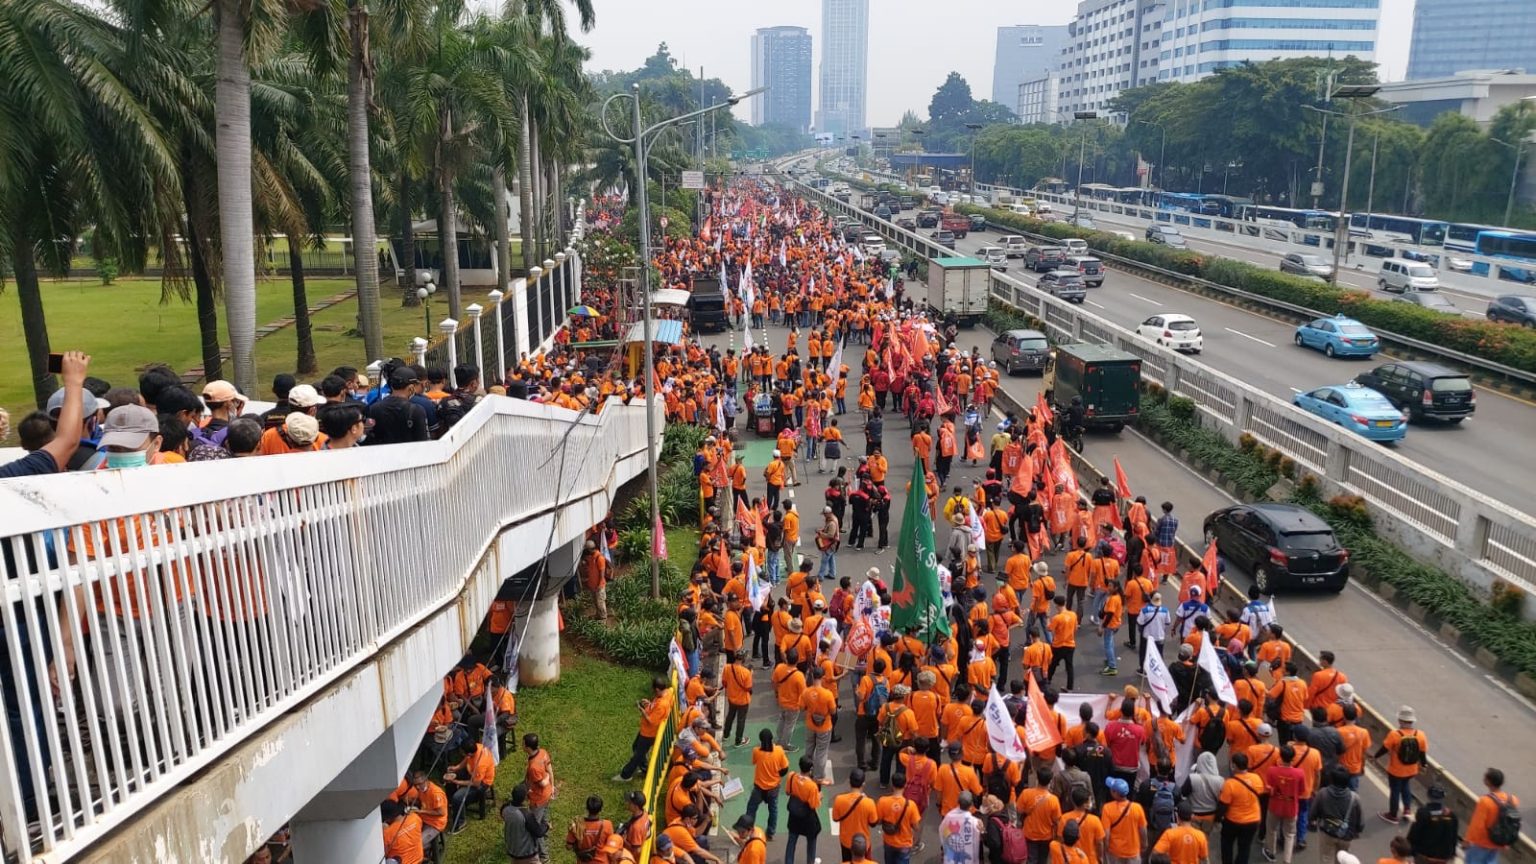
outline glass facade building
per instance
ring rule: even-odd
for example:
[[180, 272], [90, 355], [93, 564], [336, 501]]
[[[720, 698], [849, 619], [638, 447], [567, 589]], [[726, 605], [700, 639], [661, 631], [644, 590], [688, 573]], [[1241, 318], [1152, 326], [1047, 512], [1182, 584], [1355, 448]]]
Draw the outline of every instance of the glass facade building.
[[821, 56], [818, 107], [815, 126], [816, 133], [843, 136], [860, 134], [866, 127], [868, 46], [869, 0], [822, 0]]
[[998, 27], [991, 96], [991, 100], [1015, 111], [1020, 84], [1057, 70], [1062, 51], [1069, 37], [1067, 25], [1052, 26], [1021, 25]]
[[1242, 64], [1307, 56], [1352, 56], [1369, 62], [1375, 59], [1380, 0], [1168, 0], [1163, 18], [1158, 59], [1158, 81], [1193, 81], [1218, 70]]
[[1531, 0], [1417, 0], [1407, 76], [1409, 80], [1444, 78], [1468, 70], [1521, 70], [1536, 74], [1536, 3]]
[[768, 87], [767, 92], [752, 100], [751, 119], [754, 126], [770, 124], [789, 126], [803, 133], [809, 128], [812, 116], [812, 40], [808, 31], [803, 27], [780, 26], [758, 29], [751, 39], [752, 65], [751, 88]]

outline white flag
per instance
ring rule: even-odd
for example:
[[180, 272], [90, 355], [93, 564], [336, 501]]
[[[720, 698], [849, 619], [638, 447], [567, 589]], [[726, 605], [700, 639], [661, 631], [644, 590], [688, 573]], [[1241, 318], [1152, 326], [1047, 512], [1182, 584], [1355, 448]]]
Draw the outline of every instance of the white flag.
[[843, 340], [840, 339], [834, 353], [828, 360], [827, 371], [830, 376], [836, 376], [841, 368], [843, 361], [843, 349], [844, 345]]
[[779, 250], [779, 262], [782, 267], [787, 267], [786, 245], [785, 241], [781, 239]]
[[752, 352], [754, 349], [754, 345], [751, 332], [751, 327], [749, 326], [743, 329], [743, 347], [744, 354]]
[[678, 685], [680, 686], [689, 679], [687, 659], [677, 639], [673, 638], [669, 645], [668, 653], [671, 664], [678, 675]]
[[1238, 702], [1234, 687], [1213, 646], [1214, 630], [1206, 633], [1202, 640], [1197, 662], [1199, 666], [1205, 669], [1212, 679], [1216, 693], [1220, 701], [1229, 705], [1236, 706]]
[[894, 279], [887, 278], [885, 281], [884, 297], [888, 300], [894, 299]]
[[994, 683], [990, 688], [984, 715], [991, 748], [993, 752], [1014, 763], [1020, 763], [1028, 757], [1028, 753], [1018, 733], [1018, 729]]
[[1165, 713], [1171, 713], [1171, 708], [1177, 698], [1177, 687], [1165, 662], [1155, 645], [1150, 645], [1145, 652], [1143, 664], [1143, 672], [1147, 680], [1147, 686], [1149, 691], [1160, 705]]
[[487, 693], [483, 721], [484, 721], [481, 744], [489, 751], [493, 758], [493, 763], [498, 765], [501, 760], [500, 745], [500, 737], [495, 706]]
[[749, 554], [745, 556], [745, 576], [749, 593], [748, 597], [750, 606], [754, 612], [760, 610], [763, 604], [771, 593], [771, 585], [758, 577], [755, 559]]
[[985, 538], [982, 524], [971, 499], [967, 499], [966, 503], [967, 509], [967, 522], [970, 534], [970, 542], [979, 548], [986, 548]]
[[727, 272], [724, 260], [722, 260], [720, 266], [720, 282], [722, 290], [725, 294], [730, 295], [731, 291], [728, 280]]

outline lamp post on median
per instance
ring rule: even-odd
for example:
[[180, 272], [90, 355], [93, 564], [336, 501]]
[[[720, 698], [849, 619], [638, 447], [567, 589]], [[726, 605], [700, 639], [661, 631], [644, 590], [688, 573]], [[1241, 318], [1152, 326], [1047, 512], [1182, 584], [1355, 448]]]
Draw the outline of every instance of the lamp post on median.
[[[1337, 287], [1342, 259], [1349, 242], [1350, 221], [1347, 212], [1347, 207], [1354, 136], [1358, 117], [1389, 113], [1402, 107], [1396, 105], [1365, 112], [1337, 112], [1308, 105], [1301, 107], [1324, 115], [1325, 119], [1328, 115], [1347, 118], [1349, 122], [1346, 144], [1346, 154], [1339, 206], [1340, 217], [1335, 230], [1333, 268], [1329, 281]], [[1369, 98], [1381, 89], [1379, 84], [1341, 84], [1331, 93], [1332, 98], [1355, 100]], [[1369, 233], [1369, 219], [1364, 227]]]
[[964, 123], [965, 127], [972, 132], [970, 144], [970, 193], [974, 197], [977, 191], [976, 186], [975, 159], [975, 150], [976, 142], [983, 125], [978, 123]]
[[1502, 225], [1509, 226], [1512, 219], [1512, 214], [1519, 182], [1519, 175], [1523, 152], [1528, 141], [1523, 140], [1513, 143], [1489, 136], [1489, 140], [1514, 151], [1515, 157], [1504, 217]]
[[[603, 129], [610, 139], [622, 144], [632, 144], [634, 149], [636, 185], [636, 205], [639, 210], [639, 246], [644, 257], [639, 266], [640, 298], [643, 315], [643, 347], [645, 376], [647, 443], [647, 472], [652, 532], [660, 528], [656, 414], [658, 390], [655, 384], [654, 333], [650, 284], [651, 261], [648, 252], [650, 240], [648, 203], [645, 178], [649, 140], [664, 129], [695, 118], [733, 107], [744, 99], [764, 92], [768, 88], [757, 88], [718, 104], [654, 123], [648, 127], [642, 126], [639, 85], [635, 83], [629, 93], [616, 93], [603, 102], [600, 117]], [[609, 127], [607, 115], [609, 105], [620, 98], [632, 100], [631, 127], [627, 138]], [[651, 597], [660, 599], [659, 561], [652, 554], [650, 565]]]

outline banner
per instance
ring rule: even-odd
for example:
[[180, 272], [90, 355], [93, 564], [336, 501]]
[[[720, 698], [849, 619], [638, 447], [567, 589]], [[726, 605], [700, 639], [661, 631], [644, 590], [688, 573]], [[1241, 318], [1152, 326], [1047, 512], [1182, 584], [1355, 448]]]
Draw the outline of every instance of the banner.
[[970, 535], [970, 542], [980, 549], [985, 549], [986, 545], [983, 527], [972, 500], [968, 498], [966, 503], [967, 509], [967, 523]]
[[831, 377], [835, 378], [843, 363], [844, 341], [840, 338], [833, 355], [828, 359], [827, 368], [827, 374]]
[[749, 554], [744, 555], [745, 563], [745, 574], [748, 587], [748, 599], [751, 609], [755, 612], [761, 609], [762, 605], [771, 595], [772, 586], [767, 582], [759, 577], [754, 557]]
[[990, 688], [984, 715], [991, 749], [995, 753], [1011, 762], [1020, 763], [1027, 758], [1028, 753], [1018, 734], [1017, 727], [994, 683]]
[[495, 707], [487, 692], [485, 700], [481, 745], [492, 755], [493, 764], [499, 765], [501, 760], [500, 745], [500, 730], [497, 724], [497, 717]]
[[653, 525], [653, 542], [652, 553], [655, 558], [660, 559], [665, 559], [669, 557], [668, 554], [667, 543], [664, 526], [658, 514]]
[[891, 624], [896, 631], [903, 633], [912, 632], [922, 641], [931, 643], [938, 636], [950, 636], [950, 624], [943, 610], [941, 589], [937, 577], [937, 561], [933, 524], [926, 510], [925, 480], [922, 463], [915, 460], [898, 540], [899, 554], [894, 568], [890, 594], [892, 599]]
[[687, 659], [676, 637], [669, 642], [668, 654], [670, 663], [677, 674], [678, 685], [680, 686], [689, 679]]
[[1034, 675], [1026, 676], [1028, 689], [1028, 707], [1025, 720], [1025, 743], [1029, 751], [1037, 753], [1060, 745], [1062, 740], [1060, 733], [1052, 719], [1053, 716]]
[[1211, 678], [1218, 698], [1224, 703], [1236, 707], [1238, 699], [1231, 681], [1213, 646], [1214, 631], [1206, 633], [1201, 642], [1201, 646], [1197, 661], [1199, 666], [1207, 671]]
[[1123, 499], [1131, 499], [1133, 498], [1127, 477], [1119, 461], [1117, 456], [1113, 458], [1113, 466], [1114, 470], [1117, 495]]
[[1177, 687], [1163, 658], [1154, 645], [1145, 652], [1143, 667], [1148, 692], [1156, 699], [1165, 714], [1170, 713], [1177, 696]]

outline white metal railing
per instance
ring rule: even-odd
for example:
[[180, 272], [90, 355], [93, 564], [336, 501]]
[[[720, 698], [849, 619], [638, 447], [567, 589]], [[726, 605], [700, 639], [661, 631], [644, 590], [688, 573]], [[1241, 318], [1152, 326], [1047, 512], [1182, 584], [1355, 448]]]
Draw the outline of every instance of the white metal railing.
[[5, 564], [0, 626], [7, 722], [0, 725], [0, 817], [7, 855], [21, 861], [67, 859], [374, 654], [379, 648], [455, 599], [492, 540], [507, 527], [614, 491], [644, 467], [646, 407], [610, 401], [597, 416], [503, 397], [490, 397], [439, 442], [44, 477], [0, 482], [0, 542]]
[[[1333, 489], [1361, 495], [1383, 516], [1402, 525], [1394, 540], [1428, 540], [1437, 559], [1449, 562], [1468, 581], [1487, 587], [1496, 575], [1530, 594], [1536, 588], [1536, 519], [1363, 438], [1330, 425], [1288, 403], [1221, 372], [1199, 360], [1162, 348], [1083, 308], [1051, 297], [1008, 275], [992, 271], [990, 289], [992, 297], [1043, 322], [1050, 336], [1065, 339], [1091, 339], [1146, 357], [1150, 353], [1162, 358], [1159, 364], [1144, 364], [1143, 376], [1164, 385], [1170, 392], [1193, 399], [1221, 433], [1234, 443], [1245, 432], [1308, 467]], [[944, 254], [931, 241], [801, 184], [799, 190], [825, 210], [855, 217], [901, 247], [928, 258]]]

